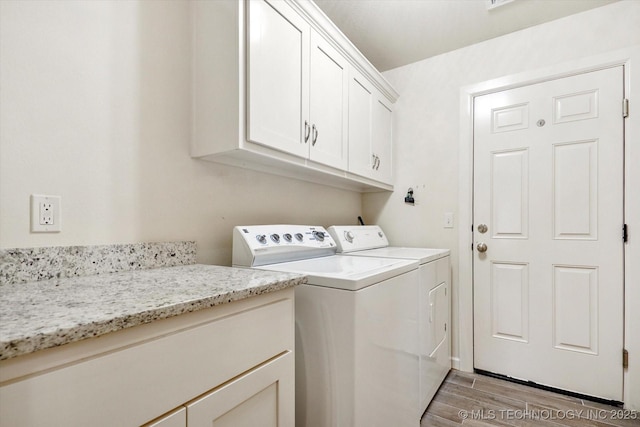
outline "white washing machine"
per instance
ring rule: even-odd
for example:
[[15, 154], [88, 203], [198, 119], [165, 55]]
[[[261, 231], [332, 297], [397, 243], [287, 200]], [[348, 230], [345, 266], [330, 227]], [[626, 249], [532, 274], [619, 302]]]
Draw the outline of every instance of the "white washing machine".
[[424, 412], [451, 368], [451, 330], [450, 250], [444, 249], [391, 247], [382, 229], [378, 226], [331, 226], [328, 231], [338, 246], [338, 253], [345, 255], [413, 260], [419, 262], [420, 296], [418, 300], [419, 310], [420, 360], [420, 416]]
[[309, 282], [295, 288], [296, 348], [296, 427], [326, 427], [419, 426], [421, 417], [417, 414], [419, 386], [418, 308], [415, 302], [418, 295], [418, 262], [409, 260], [369, 257], [349, 257], [336, 255], [336, 244], [324, 228], [294, 225], [237, 226], [233, 232], [233, 266], [246, 267], [306, 274]]

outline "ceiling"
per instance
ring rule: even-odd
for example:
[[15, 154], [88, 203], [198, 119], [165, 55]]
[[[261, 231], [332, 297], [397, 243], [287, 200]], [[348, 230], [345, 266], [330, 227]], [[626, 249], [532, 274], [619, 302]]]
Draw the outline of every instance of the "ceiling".
[[315, 0], [315, 2], [378, 70], [384, 71], [512, 32], [611, 3], [619, 0], [515, 0], [488, 10], [489, 0]]

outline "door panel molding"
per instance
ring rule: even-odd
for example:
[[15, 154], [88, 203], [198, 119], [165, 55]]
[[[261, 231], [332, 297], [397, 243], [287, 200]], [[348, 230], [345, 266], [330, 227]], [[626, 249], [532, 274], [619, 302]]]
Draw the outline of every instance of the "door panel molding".
[[[528, 263], [499, 262], [493, 261], [491, 267], [491, 313], [492, 335], [497, 338], [529, 343], [529, 309], [530, 303], [528, 298], [529, 292], [529, 272]], [[519, 286], [510, 286], [508, 280], [519, 280]]]
[[592, 90], [554, 97], [553, 105], [554, 105], [553, 123], [556, 124], [597, 118], [599, 109], [599, 90]]
[[529, 152], [527, 148], [510, 149], [491, 153], [491, 203], [491, 238], [516, 239], [528, 239], [529, 203]]
[[[566, 142], [553, 144], [553, 219], [554, 239], [573, 240], [598, 240], [598, 139], [584, 141]], [[575, 191], [577, 186], [581, 191]]]
[[[553, 265], [553, 326], [554, 348], [596, 355], [598, 354], [598, 294], [599, 290], [598, 267], [594, 266], [583, 266]], [[570, 309], [572, 314], [567, 314]]]
[[529, 124], [529, 106], [527, 102], [522, 104], [519, 104], [507, 106], [495, 109], [492, 110], [492, 125], [493, 133], [497, 133], [523, 129], [528, 128]]

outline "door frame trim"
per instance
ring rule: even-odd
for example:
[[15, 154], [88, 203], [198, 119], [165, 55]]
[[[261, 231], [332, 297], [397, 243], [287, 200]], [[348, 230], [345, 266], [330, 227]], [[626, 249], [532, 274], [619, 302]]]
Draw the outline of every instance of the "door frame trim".
[[[475, 97], [500, 91], [617, 66], [624, 66], [624, 92], [626, 98], [640, 103], [640, 73], [631, 71], [633, 66], [640, 68], [640, 46], [631, 47], [535, 70], [511, 75], [462, 87], [460, 91], [459, 112], [459, 186], [458, 190], [459, 218], [458, 246], [459, 250], [459, 283], [458, 287], [459, 303], [459, 359], [454, 361], [454, 368], [469, 372], [473, 371], [473, 269], [472, 234], [471, 229], [473, 213], [473, 102]], [[624, 391], [625, 407], [640, 410], [640, 312], [626, 309], [624, 322], [625, 328], [625, 347], [629, 352], [629, 368], [624, 370]], [[640, 301], [640, 263], [632, 263], [631, 259], [640, 259], [640, 239], [633, 239], [633, 233], [625, 245], [625, 306], [631, 307], [630, 301]], [[632, 195], [632, 188], [640, 188], [640, 168], [626, 167], [624, 179], [625, 221], [631, 230], [640, 233], [640, 195]], [[631, 112], [624, 125], [625, 151], [624, 165], [640, 164], [640, 110], [633, 112], [635, 103], [631, 102]]]

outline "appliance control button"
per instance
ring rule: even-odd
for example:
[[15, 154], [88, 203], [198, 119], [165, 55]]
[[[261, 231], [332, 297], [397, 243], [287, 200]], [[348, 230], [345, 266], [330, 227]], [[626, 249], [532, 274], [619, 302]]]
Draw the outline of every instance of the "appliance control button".
[[292, 240], [292, 235], [288, 233], [285, 233], [284, 235], [283, 233], [283, 237], [285, 241], [290, 243]]
[[324, 233], [316, 231], [314, 231], [313, 234], [317, 241], [323, 242], [325, 237], [324, 238]]
[[280, 236], [277, 234], [271, 234], [271, 236], [270, 237], [273, 242], [278, 243], [280, 242]]
[[266, 244], [267, 240], [265, 235], [257, 235], [256, 238], [258, 242], [262, 244]]
[[380, 230], [378, 233], [379, 237], [381, 237], [382, 239], [383, 235], [383, 234]]
[[304, 237], [303, 234], [299, 233], [297, 233], [296, 232], [295, 237], [299, 242], [302, 242]]
[[345, 239], [348, 241], [346, 242], [352, 243], [355, 237], [353, 232], [351, 231], [345, 231], [344, 233]]

